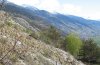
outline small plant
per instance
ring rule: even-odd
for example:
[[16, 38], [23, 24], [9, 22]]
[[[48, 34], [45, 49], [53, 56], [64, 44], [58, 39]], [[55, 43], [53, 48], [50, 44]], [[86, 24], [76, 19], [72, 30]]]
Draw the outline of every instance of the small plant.
[[5, 44], [7, 43], [7, 39], [5, 38], [0, 38], [0, 43]]
[[2, 22], [0, 25], [0, 28], [3, 28], [4, 26], [4, 24]]
[[33, 32], [28, 36], [34, 37], [32, 38], [38, 39], [39, 38], [38, 34], [37, 34], [34, 32]]
[[18, 58], [16, 53], [13, 53], [9, 56], [12, 61], [15, 62], [17, 61], [17, 57]]
[[13, 24], [12, 22], [6, 22], [6, 26], [7, 25], [11, 27]]
[[33, 33], [32, 32], [32, 30], [28, 29], [24, 29], [23, 31], [29, 34]]

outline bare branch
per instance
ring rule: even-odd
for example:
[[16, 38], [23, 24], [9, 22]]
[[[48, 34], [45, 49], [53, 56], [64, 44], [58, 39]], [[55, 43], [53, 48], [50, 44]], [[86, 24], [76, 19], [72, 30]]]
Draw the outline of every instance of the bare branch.
[[0, 60], [1, 62], [13, 49], [14, 51], [14, 49], [16, 46], [16, 40], [12, 48], [12, 49], [9, 50]]

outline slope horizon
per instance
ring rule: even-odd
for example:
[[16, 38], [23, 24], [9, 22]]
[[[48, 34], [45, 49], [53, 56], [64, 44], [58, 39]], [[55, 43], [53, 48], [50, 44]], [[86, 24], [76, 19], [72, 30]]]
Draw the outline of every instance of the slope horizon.
[[8, 1], [8, 3], [11, 3], [21, 7], [28, 8], [32, 10], [38, 10], [45, 11], [51, 14], [59, 14], [67, 16], [73, 16], [81, 18], [88, 20], [91, 20], [100, 21], [100, 19], [92, 19], [88, 17], [87, 19], [87, 17], [79, 16], [79, 15], [67, 14], [62, 13], [53, 11], [54, 12], [51, 12], [47, 10], [37, 8], [37, 7], [26, 4], [19, 5], [15, 3]]
[[[30, 5], [22, 4], [24, 5], [19, 5], [19, 6], [31, 8], [34, 10], [34, 9], [38, 10], [42, 10], [52, 14], [61, 14], [67, 16], [73, 16], [82, 18], [87, 20], [91, 20], [100, 21], [100, 19], [92, 19], [88, 17], [87, 19], [87, 17], [79, 16], [79, 15], [67, 14], [62, 13], [53, 11], [53, 12], [48, 11], [46, 10], [40, 9], [36, 7]], [[16, 3], [16, 5], [17, 5], [17, 4]]]
[[[69, 0], [71, 1], [67, 0], [68, 1], [62, 0], [63, 1], [57, 0], [49, 0], [51, 1], [45, 0], [33, 0], [27, 1], [29, 0], [22, 1], [24, 0], [19, 1], [11, 0], [7, 0], [10, 2], [17, 4], [17, 5], [26, 6], [26, 5], [35, 7], [41, 10], [45, 10], [49, 12], [53, 13], [57, 12], [65, 15], [73, 15], [85, 18], [87, 19], [98, 20], [100, 19], [99, 16], [100, 18], [100, 13], [99, 12], [100, 10], [97, 5], [98, 5], [99, 5], [98, 1], [99, 2], [98, 0], [94, 1], [84, 1], [86, 0], [82, 1], [78, 0], [79, 1], [75, 1]], [[94, 5], [95, 3], [96, 5]]]

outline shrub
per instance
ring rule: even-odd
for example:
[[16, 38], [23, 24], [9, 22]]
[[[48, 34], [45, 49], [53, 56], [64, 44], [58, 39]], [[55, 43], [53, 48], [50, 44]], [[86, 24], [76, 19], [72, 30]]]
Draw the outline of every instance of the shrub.
[[37, 35], [36, 32], [32, 32], [29, 36], [34, 37], [32, 38], [38, 39], [39, 37], [38, 33]]
[[[41, 34], [40, 39], [47, 43], [52, 44], [55, 46], [59, 44], [57, 44], [59, 41], [61, 36], [59, 32], [55, 27], [51, 26], [47, 29], [45, 30], [44, 30], [39, 34]], [[54, 43], [56, 44], [53, 44]]]
[[32, 30], [28, 29], [24, 29], [23, 31], [29, 34], [33, 33], [32, 32]]
[[82, 45], [82, 43], [81, 39], [77, 36], [73, 34], [68, 34], [70, 35], [66, 36], [65, 41], [66, 46], [66, 50], [70, 52], [70, 53], [76, 57], [77, 57], [78, 54], [80, 49], [81, 49]]
[[5, 38], [0, 38], [0, 43], [5, 44], [7, 43], [7, 39]]
[[12, 22], [7, 22], [9, 21], [5, 22], [5, 24], [11, 27], [13, 24]]
[[50, 27], [47, 31], [47, 35], [50, 39], [54, 40], [58, 40], [60, 37], [61, 36], [59, 32], [55, 27], [51, 26]]

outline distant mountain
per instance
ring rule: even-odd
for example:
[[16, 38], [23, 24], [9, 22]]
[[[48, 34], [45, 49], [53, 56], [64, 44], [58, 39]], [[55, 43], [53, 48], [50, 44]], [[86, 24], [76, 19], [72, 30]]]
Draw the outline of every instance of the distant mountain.
[[89, 20], [79, 17], [71, 15], [67, 15], [59, 14], [60, 13], [56, 14], [52, 14], [46, 11], [42, 10], [38, 10], [34, 12], [39, 16], [43, 17], [44, 18], [53, 25], [60, 29], [61, 30], [65, 33], [73, 32], [76, 33], [80, 34], [83, 38], [84, 35], [84, 37], [91, 36], [99, 35], [100, 34], [99, 30], [100, 32], [100, 21], [90, 20]]
[[64, 15], [59, 13], [53, 14], [48, 12], [44, 10], [40, 10], [34, 7], [30, 6], [24, 6], [24, 7], [16, 5], [12, 3], [7, 3], [9, 4], [6, 4], [4, 9], [3, 10], [11, 12], [12, 12], [16, 13], [13, 15], [19, 17], [19, 15], [26, 20], [29, 20], [28, 24], [29, 23], [33, 28], [34, 26], [41, 30], [42, 29], [43, 29], [51, 25], [55, 26], [57, 28], [63, 32], [63, 34], [67, 34], [71, 32], [77, 33], [78, 34], [82, 37], [83, 37], [99, 36], [100, 34], [100, 21], [92, 20], [84, 19], [84, 18], [71, 15]]

